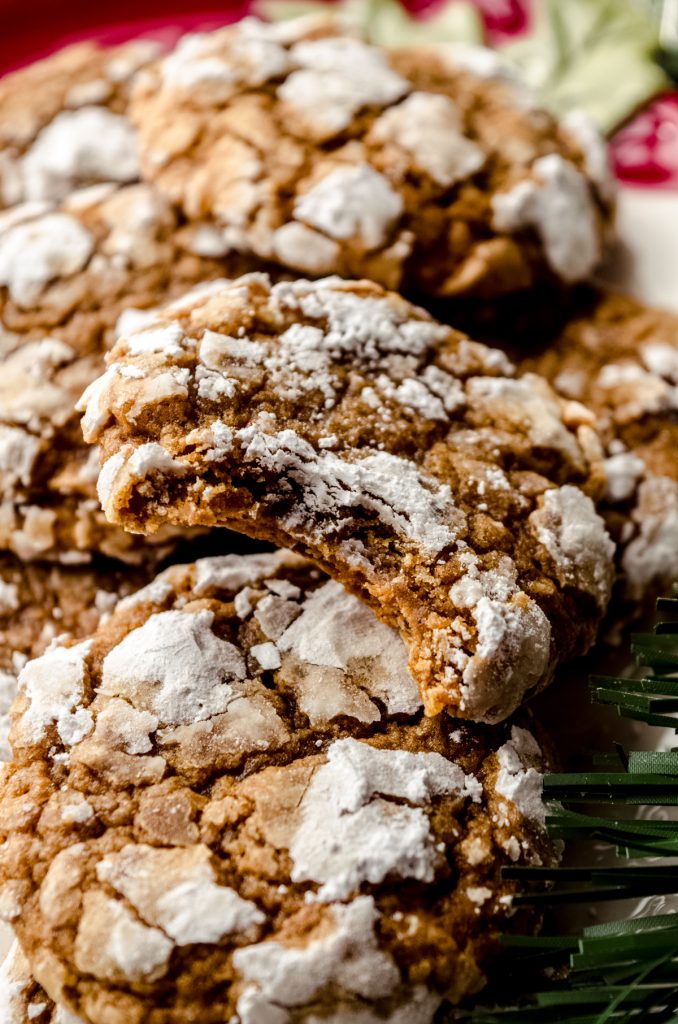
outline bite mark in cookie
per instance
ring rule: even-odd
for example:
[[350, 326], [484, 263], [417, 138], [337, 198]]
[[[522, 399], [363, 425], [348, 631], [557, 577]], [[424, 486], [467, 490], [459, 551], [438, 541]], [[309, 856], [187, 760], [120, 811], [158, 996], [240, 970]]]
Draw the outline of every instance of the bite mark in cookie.
[[537, 376], [520, 380], [502, 353], [479, 346], [375, 285], [337, 280], [272, 284], [264, 275], [250, 275], [174, 304], [145, 328], [121, 340], [110, 356], [108, 371], [83, 396], [85, 439], [100, 442], [104, 461], [97, 487], [107, 517], [129, 529], [149, 533], [166, 524], [225, 526], [306, 552], [370, 604], [384, 621], [400, 630], [410, 648], [410, 665], [431, 713], [447, 706], [463, 717], [496, 722], [516, 708], [526, 694], [547, 684], [558, 660], [586, 650], [610, 595], [612, 544], [586, 491], [596, 498], [604, 477], [591, 415], [578, 403], [564, 402]]

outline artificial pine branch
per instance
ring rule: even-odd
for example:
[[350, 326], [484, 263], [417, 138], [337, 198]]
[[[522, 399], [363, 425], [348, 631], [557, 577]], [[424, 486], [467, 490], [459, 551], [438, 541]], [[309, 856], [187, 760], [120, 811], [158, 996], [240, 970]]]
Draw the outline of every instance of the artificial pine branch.
[[[513, 979], [513, 991], [483, 995], [489, 1006], [459, 1011], [454, 1018], [476, 1024], [678, 1024], [678, 912], [658, 914], [646, 913], [631, 920], [622, 919], [583, 929], [579, 935], [505, 936], [502, 940], [510, 960], [506, 977]], [[554, 839], [608, 845], [623, 862], [610, 867], [505, 868], [504, 875], [530, 883], [541, 881], [546, 885], [515, 896], [515, 902], [551, 905], [614, 900], [678, 894], [678, 820], [647, 820], [632, 818], [628, 808], [634, 805], [663, 807], [678, 806], [678, 748], [667, 752], [645, 751], [626, 752], [616, 743], [616, 753], [595, 756], [591, 771], [545, 776], [544, 797], [548, 807], [547, 826]], [[591, 678], [591, 701], [614, 707], [619, 716], [678, 731], [678, 597], [660, 599], [658, 609], [669, 616], [651, 633], [632, 636], [631, 646], [639, 666], [649, 669], [640, 679], [597, 676]], [[576, 809], [581, 803], [604, 805], [605, 815]], [[641, 865], [624, 865], [623, 859], [641, 860]]]

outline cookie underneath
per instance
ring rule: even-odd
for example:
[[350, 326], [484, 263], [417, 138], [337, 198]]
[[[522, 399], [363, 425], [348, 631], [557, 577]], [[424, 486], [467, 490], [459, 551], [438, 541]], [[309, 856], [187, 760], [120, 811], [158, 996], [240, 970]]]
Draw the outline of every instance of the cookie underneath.
[[445, 998], [454, 1002], [480, 989], [497, 954], [497, 930], [533, 928], [534, 921], [511, 909], [512, 884], [499, 877], [502, 863], [550, 863], [554, 852], [545, 836], [539, 746], [527, 730], [515, 725], [492, 728], [463, 725], [446, 716], [426, 719], [401, 641], [362, 604], [309, 563], [282, 551], [274, 555], [226, 556], [168, 570], [138, 594], [124, 600], [88, 640], [56, 646], [23, 669], [13, 728], [14, 762], [3, 771], [0, 800], [0, 905], [21, 941], [36, 979], [57, 1003], [94, 1024], [212, 1024], [343, 1020], [428, 1024]]

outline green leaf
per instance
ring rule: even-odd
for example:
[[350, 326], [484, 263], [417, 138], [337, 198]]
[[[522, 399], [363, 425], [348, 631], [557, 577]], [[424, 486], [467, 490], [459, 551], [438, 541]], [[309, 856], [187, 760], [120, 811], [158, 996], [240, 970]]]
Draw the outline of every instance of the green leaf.
[[544, 0], [536, 6], [538, 23], [531, 34], [504, 47], [504, 53], [517, 67], [523, 77], [538, 93], [541, 101], [559, 116], [573, 109], [585, 109], [604, 131], [611, 131], [645, 102], [667, 87], [669, 80], [655, 59], [659, 44], [657, 24], [650, 15], [635, 7], [627, 0]]

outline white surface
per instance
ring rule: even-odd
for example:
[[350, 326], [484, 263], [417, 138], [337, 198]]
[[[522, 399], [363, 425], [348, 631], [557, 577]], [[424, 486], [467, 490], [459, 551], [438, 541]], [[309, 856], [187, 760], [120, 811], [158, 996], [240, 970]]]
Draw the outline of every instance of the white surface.
[[678, 192], [629, 188], [620, 191], [617, 224], [621, 245], [614, 259], [604, 272], [605, 279], [645, 302], [678, 313]]

